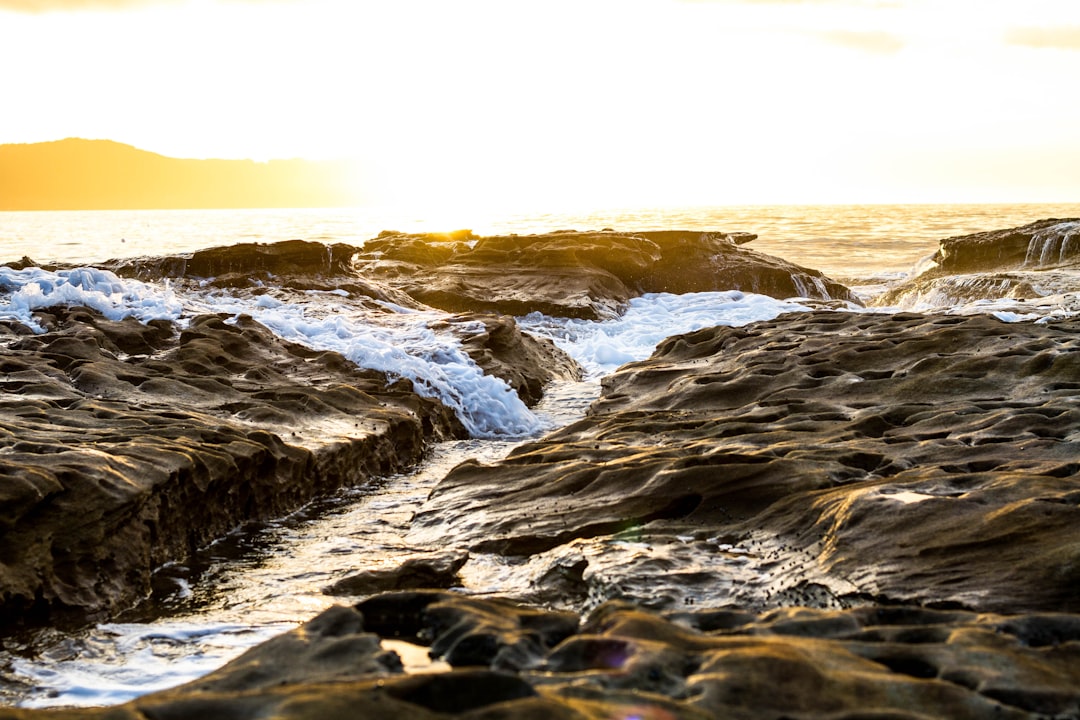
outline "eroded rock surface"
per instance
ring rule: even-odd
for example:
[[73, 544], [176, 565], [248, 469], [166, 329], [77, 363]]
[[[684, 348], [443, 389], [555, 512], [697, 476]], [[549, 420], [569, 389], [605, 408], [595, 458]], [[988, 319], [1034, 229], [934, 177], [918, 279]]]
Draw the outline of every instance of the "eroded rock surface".
[[[496, 718], [774, 718], [1007, 719], [1076, 717], [1080, 710], [1080, 625], [1075, 616], [1052, 614], [1005, 615], [895, 607], [838, 610], [780, 609], [760, 614], [724, 609], [662, 615], [611, 602], [587, 617], [443, 593], [418, 591], [379, 595], [351, 607], [334, 607], [300, 628], [253, 649], [209, 676], [176, 689], [150, 695], [116, 708], [60, 711], [49, 718], [307, 717]], [[379, 644], [385, 638], [427, 646], [432, 657], [449, 664], [449, 670], [406, 675], [396, 653]], [[35, 712], [0, 709], [0, 719], [38, 717]]]
[[477, 237], [466, 231], [451, 234], [413, 235], [386, 233], [366, 243], [355, 259], [360, 274], [391, 286], [428, 305], [453, 312], [494, 311], [509, 315], [524, 315], [534, 311], [554, 316], [599, 319], [613, 317], [628, 299], [649, 292], [679, 293], [718, 290], [741, 290], [784, 298], [800, 296], [858, 302], [848, 289], [813, 271], [740, 246], [746, 234], [669, 231], [626, 233], [614, 232], [561, 232], [540, 235]]
[[1054, 325], [1006, 324], [992, 318], [818, 312], [791, 315], [741, 328], [714, 328], [668, 339], [649, 360], [625, 366], [605, 380], [603, 394], [583, 420], [524, 446], [494, 466], [467, 461], [446, 475], [415, 519], [416, 541], [460, 543], [472, 551], [532, 557], [537, 579], [555, 578], [552, 596], [539, 584], [529, 599], [557, 604], [569, 586], [595, 601], [619, 596], [658, 608], [725, 599], [753, 609], [784, 605], [847, 606], [880, 599], [991, 611], [1080, 611], [1080, 412], [1074, 398], [1080, 386], [1080, 341], [1075, 322]]
[[102, 616], [146, 594], [152, 569], [166, 561], [177, 560], [244, 521], [280, 515], [321, 494], [417, 463], [428, 439], [463, 434], [462, 426], [443, 405], [416, 395], [408, 381], [391, 382], [383, 373], [359, 369], [336, 353], [322, 353], [282, 341], [249, 317], [197, 316], [183, 332], [167, 322], [110, 321], [79, 308], [36, 314], [49, 331], [35, 336], [21, 325], [0, 322], [0, 606], [5, 624], [55, 615]]

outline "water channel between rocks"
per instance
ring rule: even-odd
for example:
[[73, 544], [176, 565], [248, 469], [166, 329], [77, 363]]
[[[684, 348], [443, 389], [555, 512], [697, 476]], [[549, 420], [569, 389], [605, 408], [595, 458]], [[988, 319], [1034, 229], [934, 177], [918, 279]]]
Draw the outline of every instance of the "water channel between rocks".
[[[172, 687], [212, 671], [246, 649], [302, 623], [332, 604], [350, 601], [324, 592], [329, 585], [357, 572], [393, 569], [405, 559], [443, 554], [447, 545], [419, 545], [409, 537], [410, 519], [440, 479], [454, 466], [469, 458], [485, 463], [497, 461], [527, 438], [452, 441], [434, 445], [427, 459], [411, 473], [393, 476], [318, 501], [274, 522], [245, 526], [208, 547], [186, 565], [167, 565], [157, 572], [152, 599], [117, 619], [72, 635], [48, 628], [17, 644], [10, 641], [0, 659], [5, 678], [0, 684], [0, 702], [31, 707], [116, 704], [147, 692]], [[545, 400], [535, 409], [547, 428], [561, 427], [580, 417], [599, 393], [599, 381], [561, 383], [550, 388]], [[464, 593], [491, 592], [494, 584], [513, 576], [514, 568], [479, 559], [478, 569], [463, 568]], [[425, 655], [401, 643], [389, 643], [409, 669], [436, 670]]]

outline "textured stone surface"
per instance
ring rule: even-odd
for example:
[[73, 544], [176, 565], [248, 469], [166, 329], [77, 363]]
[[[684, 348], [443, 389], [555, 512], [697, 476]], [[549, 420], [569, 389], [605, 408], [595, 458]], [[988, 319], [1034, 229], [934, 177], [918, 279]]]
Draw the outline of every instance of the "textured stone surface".
[[459, 335], [463, 349], [487, 374], [503, 379], [527, 405], [534, 406], [543, 396], [545, 386], [556, 380], [581, 380], [583, 370], [573, 359], [549, 340], [522, 333], [513, 318], [490, 313], [464, 313], [450, 318], [442, 323], [431, 323], [432, 328], [445, 327]]
[[780, 297], [808, 296], [819, 299], [856, 300], [849, 290], [818, 273], [739, 246], [745, 235], [689, 231], [623, 232], [563, 232], [540, 235], [477, 237], [466, 231], [447, 235], [410, 235], [386, 233], [366, 244], [355, 258], [360, 274], [393, 287], [426, 304], [452, 312], [494, 311], [510, 315], [523, 315], [534, 311], [559, 317], [612, 318], [627, 300], [647, 292], [677, 293], [734, 289]]
[[[408, 592], [376, 596], [352, 608], [334, 607], [300, 628], [256, 647], [209, 676], [176, 689], [150, 695], [116, 708], [61, 711], [47, 716], [61, 718], [301, 717], [628, 718], [888, 718], [895, 719], [1070, 718], [1080, 713], [1080, 624], [1075, 616], [1052, 614], [1001, 615], [892, 606], [843, 610], [782, 609], [760, 614], [725, 609], [660, 615], [617, 603], [606, 604], [587, 617], [435, 592]], [[379, 645], [383, 638], [427, 645], [432, 656], [449, 664], [449, 671], [405, 675], [396, 654]], [[0, 718], [34, 718], [45, 713], [0, 709]]]
[[[870, 598], [953, 605], [989, 611], [1080, 611], [1080, 412], [1074, 398], [1080, 386], [1080, 343], [1073, 322], [1052, 326], [1002, 323], [993, 318], [815, 312], [791, 315], [741, 328], [713, 328], [666, 340], [649, 360], [625, 366], [604, 381], [604, 393], [583, 420], [516, 450], [497, 464], [463, 463], [444, 477], [414, 521], [416, 540], [457, 542], [473, 551], [523, 556], [547, 552], [552, 563], [571, 567], [577, 547], [587, 567], [623, 553], [636, 564], [604, 570], [626, 582], [613, 594], [664, 607], [722, 588], [749, 608], [785, 604], [856, 604]], [[589, 551], [581, 541], [607, 537], [620, 542]], [[702, 566], [729, 556], [740, 564], [735, 584], [733, 565]]]
[[402, 469], [418, 461], [428, 438], [462, 434], [461, 426], [445, 407], [416, 395], [407, 381], [390, 382], [382, 373], [360, 370], [335, 353], [321, 353], [281, 341], [248, 317], [231, 324], [216, 315], [198, 316], [180, 333], [169, 323], [112, 322], [81, 308], [40, 313], [50, 332], [32, 336], [19, 325], [0, 324], [0, 508], [0, 599], [5, 623], [69, 610], [101, 616], [146, 594], [151, 570], [165, 561], [178, 559], [246, 520], [277, 516], [322, 493]]

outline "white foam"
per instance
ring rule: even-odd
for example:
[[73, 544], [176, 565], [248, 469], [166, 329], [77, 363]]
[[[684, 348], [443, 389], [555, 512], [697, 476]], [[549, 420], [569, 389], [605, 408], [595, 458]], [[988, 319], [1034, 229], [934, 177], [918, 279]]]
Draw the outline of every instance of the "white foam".
[[779, 300], [767, 296], [736, 291], [681, 294], [651, 293], [631, 300], [625, 313], [616, 319], [599, 322], [546, 317], [536, 312], [518, 320], [523, 328], [550, 338], [579, 362], [592, 378], [613, 372], [621, 364], [647, 358], [661, 341], [671, 336], [718, 325], [739, 326], [753, 322], [772, 319], [786, 312], [807, 311], [811, 309], [795, 302]]
[[[249, 299], [222, 293], [203, 293], [189, 298], [189, 304], [200, 312], [225, 312], [235, 315], [248, 314], [282, 338], [316, 349], [336, 351], [361, 367], [382, 371], [393, 377], [404, 377], [411, 380], [420, 396], [439, 399], [453, 410], [471, 434], [478, 437], [521, 436], [534, 434], [544, 427], [504, 380], [485, 374], [463, 350], [455, 337], [432, 330], [428, 323], [447, 317], [439, 312], [374, 312], [358, 306], [337, 304], [333, 295], [323, 295], [307, 303], [282, 301], [268, 293]], [[458, 326], [460, 332], [482, 332], [483, 324]]]
[[[267, 292], [247, 299], [203, 290], [180, 298], [167, 285], [161, 288], [134, 280], [122, 279], [110, 271], [88, 268], [52, 272], [36, 268], [18, 270], [0, 266], [0, 318], [16, 320], [38, 333], [46, 331], [32, 315], [35, 310], [64, 305], [90, 307], [112, 320], [134, 317], [145, 323], [156, 318], [182, 322], [199, 312], [249, 314], [283, 338], [317, 349], [338, 351], [361, 367], [383, 371], [392, 376], [412, 379], [419, 395], [439, 399], [452, 409], [470, 432], [477, 437], [520, 436], [538, 433], [544, 426], [503, 380], [485, 374], [461, 349], [457, 338], [430, 330], [428, 322], [446, 317], [443, 313], [431, 312], [373, 312], [337, 303], [342, 294], [335, 292], [307, 294], [303, 303], [282, 300]], [[472, 328], [473, 333], [482, 331], [482, 324]], [[470, 328], [464, 325], [458, 331], [467, 332]]]
[[108, 319], [119, 320], [132, 316], [143, 322], [157, 319], [178, 320], [183, 308], [168, 285], [161, 288], [137, 281], [122, 279], [110, 271], [91, 268], [79, 268], [54, 272], [35, 268], [16, 270], [5, 266], [0, 268], [0, 318], [20, 322], [39, 334], [46, 331], [33, 316], [34, 311], [57, 306], [83, 306], [96, 310]]

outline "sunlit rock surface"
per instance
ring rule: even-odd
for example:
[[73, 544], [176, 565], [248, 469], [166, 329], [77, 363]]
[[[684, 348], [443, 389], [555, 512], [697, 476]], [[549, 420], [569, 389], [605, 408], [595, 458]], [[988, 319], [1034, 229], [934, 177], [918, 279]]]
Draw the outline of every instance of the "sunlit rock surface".
[[558, 604], [569, 588], [593, 602], [616, 596], [659, 608], [725, 600], [751, 609], [793, 604], [839, 607], [877, 601], [946, 605], [981, 611], [1080, 611], [1080, 411], [1074, 399], [1080, 384], [1080, 341], [1075, 322], [1048, 326], [1003, 323], [993, 318], [815, 312], [790, 315], [740, 328], [714, 328], [668, 339], [647, 361], [629, 364], [605, 380], [603, 394], [583, 420], [519, 448], [498, 464], [463, 463], [444, 477], [414, 521], [415, 540], [456, 542], [476, 553], [532, 557], [535, 584], [521, 595], [535, 601]]
[[625, 233], [615, 232], [563, 232], [540, 235], [477, 237], [466, 231], [451, 234], [410, 235], [387, 232], [366, 243], [355, 259], [359, 274], [391, 286], [428, 305], [453, 312], [482, 310], [517, 315], [539, 312], [553, 316], [598, 319], [614, 317], [629, 298], [651, 292], [681, 293], [720, 290], [742, 290], [780, 298], [803, 297], [857, 301], [847, 288], [812, 270], [742, 247], [746, 234], [669, 231]]
[[948, 238], [940, 241], [938, 251], [929, 258], [913, 277], [890, 288], [874, 301], [874, 305], [921, 310], [950, 307], [981, 300], [1014, 299], [1012, 304], [996, 303], [1002, 311], [1021, 313], [1037, 310], [1040, 316], [1052, 315], [1054, 306], [1061, 306], [1063, 311], [1075, 312], [1080, 291], [1080, 219], [1045, 219], [1021, 227]]
[[[48, 717], [65, 718], [345, 718], [368, 717], [423, 718], [775, 718], [1006, 719], [1075, 717], [1080, 711], [1080, 625], [1074, 616], [1051, 614], [1005, 615], [898, 607], [878, 607], [841, 610], [781, 609], [759, 614], [735, 610], [684, 611], [659, 615], [618, 603], [606, 604], [587, 617], [444, 593], [419, 591], [377, 595], [352, 607], [334, 607], [303, 626], [251, 650], [211, 675], [179, 688], [142, 697], [117, 708], [60, 711]], [[407, 675], [397, 652], [381, 643], [385, 640], [425, 646], [438, 665]], [[0, 709], [0, 718], [38, 717], [36, 712]]]

